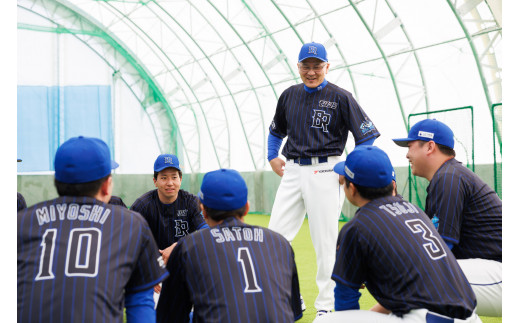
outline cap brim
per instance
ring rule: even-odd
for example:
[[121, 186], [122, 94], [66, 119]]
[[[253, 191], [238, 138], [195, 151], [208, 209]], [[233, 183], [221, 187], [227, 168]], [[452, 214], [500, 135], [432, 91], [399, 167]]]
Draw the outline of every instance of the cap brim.
[[329, 61], [322, 58], [315, 56], [311, 55], [300, 59], [298, 62], [301, 62], [305, 60], [305, 59], [312, 58], [316, 58], [324, 62], [328, 62]]
[[345, 161], [344, 161], [337, 163], [334, 167], [334, 172], [338, 173], [340, 175], [346, 176], [345, 169]]
[[414, 141], [414, 139], [406, 138], [401, 138], [399, 139], [392, 139], [396, 145], [400, 146], [401, 147], [408, 147], [408, 143], [411, 141]]
[[181, 169], [173, 166], [167, 166], [153, 170], [156, 172], [159, 172], [165, 169], [169, 168], [173, 168], [179, 171], [181, 171]]
[[115, 169], [115, 168], [119, 167], [119, 164], [116, 162], [112, 160], [111, 163], [111, 169]]

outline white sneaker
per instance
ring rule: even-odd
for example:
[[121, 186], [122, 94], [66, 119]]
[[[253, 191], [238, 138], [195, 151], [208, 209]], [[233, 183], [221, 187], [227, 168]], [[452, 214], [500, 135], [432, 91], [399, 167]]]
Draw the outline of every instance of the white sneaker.
[[322, 316], [332, 312], [333, 311], [322, 310], [318, 310], [316, 314], [316, 317]]
[[302, 312], [306, 310], [306, 306], [304, 302], [304, 300], [302, 296], [300, 296], [301, 300], [301, 306]]

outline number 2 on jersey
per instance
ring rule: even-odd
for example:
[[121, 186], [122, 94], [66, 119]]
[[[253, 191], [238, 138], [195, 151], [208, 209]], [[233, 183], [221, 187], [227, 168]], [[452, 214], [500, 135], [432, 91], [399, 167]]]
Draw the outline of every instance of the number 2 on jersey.
[[[101, 231], [96, 228], [77, 228], [70, 231], [68, 241], [66, 262], [64, 271], [66, 276], [74, 276], [93, 277], [97, 276], [98, 270], [101, 241]], [[42, 237], [41, 245], [42, 249], [40, 259], [39, 271], [34, 280], [43, 280], [55, 278], [53, 270], [54, 253], [56, 242], [57, 229], [47, 229]]]
[[244, 291], [245, 293], [249, 293], [262, 292], [262, 289], [258, 285], [255, 271], [249, 250], [247, 247], [242, 247], [238, 249], [238, 257], [237, 261], [241, 263], [245, 281], [246, 285]]

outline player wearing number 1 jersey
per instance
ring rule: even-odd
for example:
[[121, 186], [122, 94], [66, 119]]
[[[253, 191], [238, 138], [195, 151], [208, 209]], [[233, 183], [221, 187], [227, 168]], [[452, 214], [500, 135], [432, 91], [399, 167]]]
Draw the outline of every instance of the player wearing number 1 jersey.
[[70, 139], [58, 148], [55, 158], [55, 185], [60, 197], [40, 203], [18, 212], [18, 290], [18, 322], [123, 322], [123, 309], [126, 308], [127, 322], [155, 322], [153, 287], [168, 276], [151, 232], [144, 218], [139, 214], [120, 206], [108, 204], [112, 191], [111, 170], [119, 165], [111, 160], [108, 146], [98, 138], [80, 137]]
[[173, 250], [167, 265], [171, 277], [164, 281], [157, 309], [158, 322], [187, 322], [193, 305], [193, 322], [293, 322], [302, 316], [298, 279], [293, 250], [287, 240], [280, 235], [266, 228], [244, 224], [243, 217], [248, 213], [247, 188], [245, 182], [237, 171], [229, 169], [222, 169], [208, 173], [204, 176], [199, 197], [204, 216], [210, 227], [193, 233], [181, 239]]
[[[335, 312], [317, 318], [314, 322], [354, 322], [358, 323], [387, 322], [415, 323], [454, 322], [482, 322], [475, 312], [476, 300], [470, 285], [455, 258], [425, 213], [414, 205], [392, 194], [394, 186], [392, 179], [393, 168], [385, 152], [374, 146], [361, 146], [355, 148], [347, 157], [346, 161], [336, 164], [334, 171], [345, 176], [345, 195], [352, 204], [359, 207], [354, 217], [341, 230], [338, 237], [336, 261], [332, 277], [336, 281], [335, 294]], [[363, 283], [380, 305], [371, 311], [359, 310], [359, 289]]]

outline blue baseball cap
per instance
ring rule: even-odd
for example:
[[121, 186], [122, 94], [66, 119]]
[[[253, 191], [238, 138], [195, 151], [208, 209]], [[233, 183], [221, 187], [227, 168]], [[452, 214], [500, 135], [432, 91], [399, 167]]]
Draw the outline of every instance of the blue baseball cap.
[[232, 169], [221, 169], [206, 173], [203, 179], [198, 197], [203, 205], [216, 210], [229, 211], [239, 209], [246, 205], [247, 201], [248, 191], [246, 184], [240, 173]]
[[72, 184], [85, 183], [100, 179], [110, 174], [112, 169], [116, 168], [120, 165], [111, 159], [110, 150], [106, 143], [100, 139], [80, 136], [71, 138], [66, 141], [57, 149], [54, 162], [55, 173], [55, 177], [59, 182]]
[[410, 130], [407, 138], [398, 138], [393, 140], [397, 145], [403, 147], [407, 147], [408, 143], [416, 140], [427, 141], [427, 142], [431, 140], [438, 144], [446, 146], [452, 149], [454, 148], [454, 135], [451, 129], [445, 124], [435, 119], [426, 119], [416, 123]]
[[385, 152], [376, 146], [361, 145], [355, 147], [355, 149], [348, 154], [346, 158], [346, 161], [337, 163], [334, 168], [335, 172], [346, 177], [350, 182], [364, 187], [377, 188], [385, 187], [391, 183], [394, 176], [394, 170], [389, 158]]
[[171, 167], [181, 171], [179, 162], [178, 157], [172, 154], [162, 154], [157, 157], [157, 158], [154, 164], [154, 170], [155, 172], [159, 172], [167, 168]]
[[313, 42], [309, 43], [307, 43], [303, 45], [300, 51], [298, 61], [299, 62], [312, 57], [319, 59], [325, 62], [328, 62], [327, 53], [325, 48], [322, 44]]

